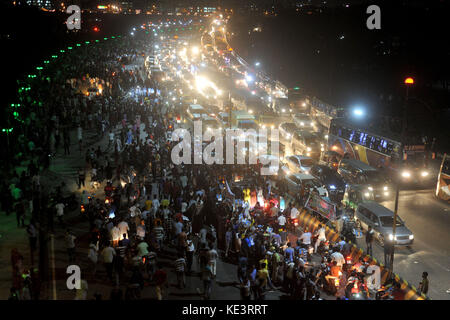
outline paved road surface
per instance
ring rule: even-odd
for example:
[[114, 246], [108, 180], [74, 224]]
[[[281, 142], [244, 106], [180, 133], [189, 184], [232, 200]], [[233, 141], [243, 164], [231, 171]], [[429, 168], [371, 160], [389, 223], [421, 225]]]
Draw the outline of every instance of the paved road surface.
[[[400, 192], [398, 213], [407, 226], [414, 234], [415, 238], [414, 243], [410, 249], [405, 247], [397, 247], [394, 259], [394, 271], [400, 275], [406, 280], [417, 287], [421, 279], [421, 275], [423, 271], [427, 271], [429, 275], [430, 285], [428, 295], [433, 299], [443, 299], [450, 300], [450, 294], [445, 291], [450, 290], [450, 205], [440, 201], [434, 197], [434, 190], [406, 190]], [[376, 243], [373, 247], [375, 257], [384, 263], [384, 255], [382, 247]], [[382, 202], [383, 205], [392, 210], [394, 209], [394, 200]], [[364, 238], [358, 241], [361, 248], [365, 249]]]

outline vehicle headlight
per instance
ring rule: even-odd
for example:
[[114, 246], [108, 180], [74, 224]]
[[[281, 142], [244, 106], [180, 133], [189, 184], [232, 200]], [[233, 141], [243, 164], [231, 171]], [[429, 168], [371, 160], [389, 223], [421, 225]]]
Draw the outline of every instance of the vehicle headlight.
[[394, 240], [394, 236], [391, 234], [390, 233], [388, 237], [390, 241]]
[[367, 198], [369, 198], [370, 194], [371, 193], [367, 192], [363, 195]]
[[413, 240], [414, 239], [414, 235], [409, 235], [409, 240]]
[[429, 175], [430, 174], [426, 171], [422, 171], [421, 174], [422, 177], [425, 177]]
[[306, 169], [305, 174], [309, 174], [309, 171], [307, 170]]
[[304, 126], [304, 122], [300, 122], [300, 125], [303, 126]]
[[332, 190], [335, 190], [336, 189], [335, 185], [331, 185], [328, 187]]
[[383, 188], [384, 191], [387, 191], [388, 189], [387, 185], [386, 187], [385, 185]]
[[324, 151], [325, 150], [324, 147], [321, 147], [321, 151]]
[[273, 125], [271, 125], [271, 129], [274, 129], [276, 127]]
[[401, 175], [403, 176], [401, 177], [408, 178], [411, 176], [411, 173], [408, 171], [403, 171]]
[[283, 114], [285, 111], [286, 113], [286, 109], [282, 109]]
[[311, 150], [311, 148], [309, 147], [307, 147], [307, 151], [310, 152]]
[[287, 134], [287, 138], [290, 138], [292, 136], [289, 134]]
[[308, 153], [305, 155], [309, 157], [310, 155], [309, 151]]
[[322, 146], [320, 147], [324, 147], [324, 144], [323, 143], [319, 144]]
[[369, 186], [368, 189], [369, 191], [373, 191], [373, 187]]

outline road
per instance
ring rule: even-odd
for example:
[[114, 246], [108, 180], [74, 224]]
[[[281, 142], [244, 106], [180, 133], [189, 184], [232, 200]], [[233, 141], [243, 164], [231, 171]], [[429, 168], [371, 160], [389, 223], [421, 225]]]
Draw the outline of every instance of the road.
[[[427, 190], [405, 190], [400, 192], [398, 214], [408, 227], [414, 234], [415, 240], [411, 248], [403, 247], [397, 247], [394, 259], [394, 271], [410, 283], [417, 287], [421, 279], [421, 275], [423, 271], [427, 271], [429, 275], [430, 285], [428, 295], [433, 299], [441, 299], [450, 300], [450, 294], [446, 292], [450, 287], [450, 205], [440, 201], [434, 197], [434, 190], [429, 189]], [[384, 255], [382, 247], [377, 243], [373, 246], [374, 256], [384, 263]], [[382, 202], [383, 205], [392, 210], [394, 209], [394, 200]], [[366, 249], [364, 239], [359, 239], [358, 243], [361, 248]]]

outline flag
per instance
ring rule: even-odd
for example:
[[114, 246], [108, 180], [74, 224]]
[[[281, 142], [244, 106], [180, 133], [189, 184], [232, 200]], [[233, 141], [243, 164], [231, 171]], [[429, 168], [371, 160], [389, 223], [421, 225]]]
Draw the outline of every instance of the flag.
[[230, 194], [233, 196], [235, 196], [234, 193], [233, 194], [228, 184], [227, 180], [225, 181], [226, 183], [227, 190], [229, 193]]

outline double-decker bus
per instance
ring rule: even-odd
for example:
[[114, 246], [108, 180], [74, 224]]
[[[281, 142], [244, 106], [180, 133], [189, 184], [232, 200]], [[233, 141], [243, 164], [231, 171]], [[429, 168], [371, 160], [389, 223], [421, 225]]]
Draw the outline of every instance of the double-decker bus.
[[[328, 148], [344, 157], [356, 159], [368, 164], [372, 167], [390, 169], [399, 173], [404, 183], [423, 183], [428, 182], [431, 177], [428, 165], [429, 153], [422, 142], [412, 143], [411, 139], [406, 139], [402, 153], [401, 151], [402, 144], [399, 136], [391, 132], [382, 133], [380, 129], [368, 129], [361, 125], [354, 124], [344, 119], [332, 119], [328, 135]], [[400, 164], [402, 164], [402, 172], [398, 172]]]
[[438, 178], [436, 189], [436, 195], [439, 199], [450, 202], [450, 157], [446, 154], [444, 154], [439, 173]]

